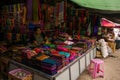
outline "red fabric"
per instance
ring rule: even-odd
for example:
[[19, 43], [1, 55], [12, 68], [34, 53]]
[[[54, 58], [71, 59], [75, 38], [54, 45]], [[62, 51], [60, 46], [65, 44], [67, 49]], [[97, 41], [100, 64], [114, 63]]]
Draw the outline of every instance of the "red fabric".
[[101, 21], [101, 26], [106, 27], [115, 27], [115, 23], [113, 23], [113, 22], [108, 20], [104, 18], [102, 18]]

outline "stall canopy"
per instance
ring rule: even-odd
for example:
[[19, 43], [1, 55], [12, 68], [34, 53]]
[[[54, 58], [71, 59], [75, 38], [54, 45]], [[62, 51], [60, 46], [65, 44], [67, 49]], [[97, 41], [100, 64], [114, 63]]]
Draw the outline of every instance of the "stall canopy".
[[76, 3], [81, 6], [89, 8], [97, 9], [102, 10], [107, 10], [116, 11], [120, 11], [120, 0], [71, 0], [71, 1]]
[[100, 21], [101, 25], [101, 26], [111, 28], [117, 28], [115, 27], [119, 28], [118, 27], [120, 28], [120, 24], [113, 22], [105, 18], [101, 18], [101, 23]]

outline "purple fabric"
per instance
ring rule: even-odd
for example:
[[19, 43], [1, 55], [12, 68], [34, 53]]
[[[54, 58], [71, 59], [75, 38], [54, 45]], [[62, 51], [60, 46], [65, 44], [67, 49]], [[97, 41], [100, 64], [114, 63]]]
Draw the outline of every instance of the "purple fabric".
[[20, 29], [20, 33], [23, 34], [25, 34], [27, 29], [25, 25], [21, 25]]
[[49, 70], [55, 70], [57, 68], [55, 66], [51, 67], [46, 66], [42, 65], [41, 64], [41, 68]]
[[32, 0], [27, 0], [27, 18], [28, 20], [32, 20]]
[[50, 70], [42, 68], [41, 71], [42, 71], [50, 75], [53, 75], [57, 73], [57, 70]]
[[52, 65], [47, 63], [43, 63], [43, 62], [40, 64], [45, 66], [52, 67], [56, 67], [56, 65]]

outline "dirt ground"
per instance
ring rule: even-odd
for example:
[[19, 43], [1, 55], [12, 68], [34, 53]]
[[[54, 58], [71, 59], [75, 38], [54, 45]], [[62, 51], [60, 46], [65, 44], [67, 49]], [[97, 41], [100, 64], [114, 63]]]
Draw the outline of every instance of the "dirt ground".
[[87, 70], [84, 71], [80, 76], [78, 80], [120, 80], [120, 49], [118, 49], [115, 51], [116, 52], [112, 54], [116, 57], [108, 57], [104, 59], [102, 57], [102, 59], [104, 62], [104, 78], [102, 77], [98, 77], [94, 79], [91, 79], [93, 78], [89, 75]]

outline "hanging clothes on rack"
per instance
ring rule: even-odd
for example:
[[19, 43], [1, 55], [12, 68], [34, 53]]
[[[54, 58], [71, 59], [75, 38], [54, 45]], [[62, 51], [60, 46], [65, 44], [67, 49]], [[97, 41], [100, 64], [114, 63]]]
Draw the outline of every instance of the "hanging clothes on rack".
[[27, 20], [30, 21], [32, 20], [32, 6], [33, 0], [27, 0]]
[[39, 14], [38, 13], [39, 17], [40, 22], [43, 18], [42, 17], [42, 5], [41, 0], [39, 0], [38, 6], [38, 10]]
[[26, 13], [27, 11], [25, 6], [23, 6], [23, 13], [22, 20], [22, 24], [26, 24]]
[[32, 8], [33, 12], [33, 21], [35, 22], [39, 21], [38, 12], [38, 8], [39, 0], [33, 0], [33, 4]]

